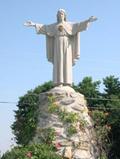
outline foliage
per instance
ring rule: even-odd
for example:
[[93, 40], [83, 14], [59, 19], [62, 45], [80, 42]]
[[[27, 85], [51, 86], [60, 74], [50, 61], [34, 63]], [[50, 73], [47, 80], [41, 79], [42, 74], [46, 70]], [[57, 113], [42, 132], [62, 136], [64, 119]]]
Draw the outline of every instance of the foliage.
[[79, 118], [79, 128], [80, 126], [81, 130], [85, 130], [84, 129], [88, 124], [88, 122], [84, 119]]
[[68, 136], [72, 136], [73, 134], [77, 133], [76, 127], [72, 125], [70, 125], [67, 130], [68, 134]]
[[114, 76], [107, 76], [107, 77], [103, 79], [103, 82], [105, 86], [105, 89], [104, 89], [107, 96], [113, 95], [117, 95], [118, 96], [119, 95], [120, 97], [120, 83], [119, 78], [115, 78]]
[[13, 131], [14, 129], [14, 135], [15, 133], [16, 139], [18, 144], [27, 144], [32, 137], [35, 131], [36, 126], [37, 122], [37, 116], [38, 100], [38, 96], [33, 96], [35, 95], [29, 93], [23, 97], [21, 97], [19, 101], [17, 106], [18, 106], [19, 109], [16, 112], [15, 110], [16, 115], [15, 116], [16, 120], [12, 126]]
[[62, 159], [59, 155], [55, 154], [55, 147], [51, 146], [52, 145], [40, 144], [36, 144], [38, 145], [33, 144], [33, 145], [26, 146], [16, 147], [12, 149], [13, 150], [7, 152], [3, 155], [1, 159]]
[[107, 156], [108, 155], [111, 144], [110, 140], [109, 135], [108, 135], [111, 129], [111, 127], [112, 126], [108, 125], [108, 119], [109, 113], [107, 112], [96, 110], [92, 111], [92, 115], [91, 113], [92, 116], [91, 116], [94, 122], [94, 127], [96, 132], [98, 145], [101, 153], [101, 156], [103, 156], [103, 154]]
[[79, 116], [78, 113], [70, 112], [68, 112], [65, 110], [61, 111], [60, 110], [59, 114], [61, 121], [63, 121], [65, 123], [74, 123], [78, 121], [79, 120]]
[[67, 130], [68, 136], [70, 136], [78, 132], [77, 131], [77, 130], [75, 126], [76, 123], [79, 123], [79, 128], [80, 126], [81, 130], [84, 130], [85, 126], [87, 126], [87, 124], [86, 120], [82, 119], [81, 118], [79, 114], [74, 112], [68, 112], [65, 108], [63, 109], [60, 108], [56, 102], [56, 97], [54, 96], [48, 96], [48, 109], [49, 113], [54, 113], [58, 115], [60, 120], [64, 123], [62, 124], [67, 124]]
[[58, 105], [56, 102], [56, 100], [55, 96], [48, 96], [48, 109], [49, 113], [54, 113], [58, 115], [60, 119], [64, 124], [69, 123], [67, 127], [68, 136], [70, 136], [77, 132], [75, 126], [73, 126], [73, 123], [77, 122], [79, 118], [79, 117], [78, 113], [71, 112], [67, 112], [66, 109], [62, 110]]
[[49, 113], [57, 113], [59, 110], [58, 106], [55, 101], [56, 101], [55, 97], [53, 96], [48, 96], [48, 109]]
[[37, 143], [49, 144], [47, 145], [52, 144], [52, 142], [55, 138], [56, 133], [55, 130], [56, 129], [50, 128], [46, 128], [42, 129], [42, 128], [38, 130], [37, 129], [38, 138], [37, 139]]
[[99, 98], [100, 94], [99, 89], [100, 81], [95, 81], [94, 83], [91, 77], [85, 77], [77, 86], [73, 85], [73, 88], [77, 91], [85, 95], [86, 99], [87, 97], [88, 106], [92, 106], [92, 107], [96, 106], [97, 103], [98, 105], [98, 101], [94, 100], [90, 100], [89, 98]]
[[91, 77], [85, 77], [77, 86], [73, 85], [73, 88], [79, 92], [84, 94], [87, 100], [88, 105], [90, 110], [89, 113], [92, 117], [95, 124], [95, 128], [98, 135], [97, 135], [101, 149], [101, 155], [100, 159], [105, 158], [112, 159], [116, 159], [120, 158], [120, 146], [117, 145], [120, 145], [120, 80], [114, 76], [107, 76], [107, 77], [103, 79], [104, 88], [104, 92], [102, 94], [99, 90], [99, 86], [100, 82], [98, 81], [93, 82]]
[[104, 77], [103, 82], [105, 86], [104, 90], [105, 92], [103, 93], [103, 97], [108, 99], [108, 100], [104, 102], [104, 106], [108, 108], [109, 108], [108, 111], [110, 115], [108, 117], [108, 123], [111, 127], [111, 130], [108, 135], [109, 135], [110, 140], [111, 144], [111, 146], [108, 156], [109, 159], [120, 158], [120, 145], [119, 147], [120, 143], [120, 82], [119, 78], [117, 78], [113, 76], [109, 76], [105, 78]]
[[35, 132], [37, 123], [37, 111], [39, 103], [39, 93], [47, 91], [52, 88], [53, 88], [53, 84], [52, 82], [48, 82], [42, 85], [37, 87], [33, 90], [28, 91], [25, 95], [19, 98], [19, 101], [17, 105], [18, 109], [18, 110], [15, 111], [15, 119], [16, 119], [12, 126], [13, 131], [16, 139], [17, 144], [25, 145], [29, 143], [29, 142], [32, 138]]

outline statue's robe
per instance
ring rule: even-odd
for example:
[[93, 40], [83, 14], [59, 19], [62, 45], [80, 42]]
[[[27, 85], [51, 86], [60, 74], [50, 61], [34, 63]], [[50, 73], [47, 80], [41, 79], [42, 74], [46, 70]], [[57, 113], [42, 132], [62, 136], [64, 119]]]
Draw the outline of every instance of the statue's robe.
[[[87, 21], [83, 21], [85, 22], [77, 23], [64, 22], [62, 23], [56, 23], [49, 25], [36, 24], [36, 30], [38, 34], [45, 34], [46, 36], [46, 44], [47, 54], [47, 58], [49, 62], [53, 63], [53, 81], [56, 85], [63, 84], [67, 84], [71, 85], [72, 83], [72, 67], [75, 63], [76, 59], [79, 59], [80, 55], [80, 39], [79, 32], [86, 30], [88, 26], [88, 22]], [[59, 27], [62, 26], [62, 28], [60, 31]]]

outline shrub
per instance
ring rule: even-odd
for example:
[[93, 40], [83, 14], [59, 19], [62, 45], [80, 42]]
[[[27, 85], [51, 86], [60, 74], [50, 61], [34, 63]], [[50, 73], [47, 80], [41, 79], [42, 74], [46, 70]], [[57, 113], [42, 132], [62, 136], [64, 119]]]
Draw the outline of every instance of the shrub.
[[20, 97], [17, 105], [18, 109], [18, 110], [15, 111], [15, 121], [12, 125], [12, 129], [15, 136], [15, 137], [17, 144], [24, 145], [28, 144], [29, 142], [30, 141], [31, 141], [36, 129], [37, 123], [38, 112], [39, 100], [39, 94], [42, 92], [48, 91], [49, 89], [53, 88], [53, 83], [51, 82], [46, 82], [46, 83], [42, 85], [37, 87], [33, 90], [28, 91], [24, 96]]
[[7, 151], [2, 157], [1, 159], [62, 159], [59, 155], [55, 154], [55, 147], [51, 146], [52, 145], [40, 144], [33, 144], [33, 145], [18, 147], [13, 148], [11, 151]]

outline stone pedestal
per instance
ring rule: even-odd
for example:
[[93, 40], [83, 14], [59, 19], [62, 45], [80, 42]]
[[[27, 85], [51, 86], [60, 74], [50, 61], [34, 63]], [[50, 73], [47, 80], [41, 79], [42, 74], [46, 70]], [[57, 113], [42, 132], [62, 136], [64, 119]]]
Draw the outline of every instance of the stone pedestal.
[[52, 132], [51, 134], [52, 136], [54, 131], [54, 135], [52, 143], [56, 146], [57, 152], [55, 152], [59, 154], [64, 157], [62, 158], [75, 159], [97, 159], [98, 153], [98, 149], [96, 144], [96, 140], [93, 126], [92, 121], [88, 114], [88, 111], [86, 101], [83, 95], [79, 93], [75, 92], [75, 90], [68, 86], [65, 86], [61, 87], [56, 87], [50, 90], [49, 92], [41, 93], [39, 98], [40, 102], [38, 113], [39, 113], [38, 120], [38, 124], [35, 136], [34, 135], [33, 141], [38, 143], [41, 142], [41, 137], [43, 140], [45, 136], [47, 130]]

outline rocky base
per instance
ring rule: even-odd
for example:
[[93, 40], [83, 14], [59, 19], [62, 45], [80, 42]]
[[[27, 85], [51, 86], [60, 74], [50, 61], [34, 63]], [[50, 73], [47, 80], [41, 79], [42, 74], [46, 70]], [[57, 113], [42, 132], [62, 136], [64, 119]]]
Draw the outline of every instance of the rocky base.
[[[86, 100], [85, 100], [83, 95], [79, 93], [75, 92], [75, 90], [68, 86], [64, 86], [62, 87], [56, 87], [50, 90], [49, 92], [41, 93], [39, 98], [40, 100], [39, 110], [38, 111], [39, 115], [38, 120], [38, 124], [35, 137], [34, 136], [33, 141], [36, 143], [40, 143], [42, 139], [43, 140], [47, 142], [51, 140], [54, 145], [55, 145], [57, 149], [57, 153], [67, 159], [97, 159], [98, 157], [98, 149], [96, 143], [94, 130], [92, 122], [88, 114], [88, 110], [86, 104]], [[47, 132], [50, 135], [52, 136], [47, 136]]]

